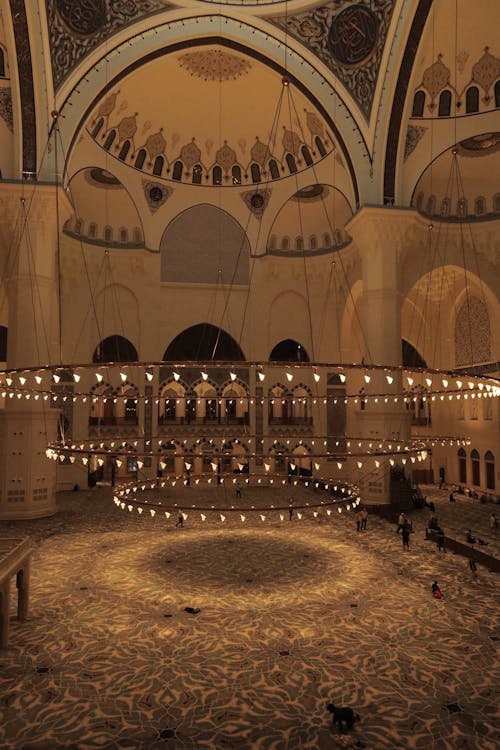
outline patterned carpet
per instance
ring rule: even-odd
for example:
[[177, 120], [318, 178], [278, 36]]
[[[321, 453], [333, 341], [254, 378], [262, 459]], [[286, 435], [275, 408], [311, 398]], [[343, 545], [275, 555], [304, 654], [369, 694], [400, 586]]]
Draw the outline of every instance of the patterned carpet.
[[[286, 750], [355, 747], [368, 749], [489, 750], [498, 747], [498, 593], [496, 576], [480, 568], [474, 579], [463, 557], [440, 553], [424, 537], [425, 517], [416, 513], [410, 551], [403, 551], [401, 539], [389, 523], [370, 517], [367, 531], [357, 533], [352, 514], [307, 513], [300, 522], [254, 516], [244, 524], [234, 515], [224, 524], [189, 513], [184, 529], [175, 529], [175, 515], [168, 522], [117, 510], [107, 489], [62, 495], [58, 516], [36, 522], [4, 523], [0, 535], [32, 534], [36, 541], [29, 622], [17, 622], [13, 597], [10, 648], [0, 654], [0, 748], [7, 750], [56, 750], [60, 748], [190, 748]], [[354, 707], [362, 719], [349, 734], [339, 734], [325, 708], [329, 700]], [[277, 503], [276, 490], [245, 489], [245, 503]], [[446, 598], [433, 601], [429, 586], [437, 577]], [[305, 489], [297, 490], [294, 500], [312, 499]], [[186, 612], [185, 607], [199, 608], [197, 615]], [[188, 502], [198, 502], [194, 489]]]

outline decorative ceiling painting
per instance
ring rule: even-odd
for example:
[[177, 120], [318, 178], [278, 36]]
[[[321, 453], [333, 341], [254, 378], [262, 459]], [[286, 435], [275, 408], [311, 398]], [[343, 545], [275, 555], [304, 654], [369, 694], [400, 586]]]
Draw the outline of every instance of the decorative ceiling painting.
[[385, 43], [396, 0], [379, 0], [369, 3], [333, 1], [292, 16], [277, 16], [268, 20], [284, 30], [316, 54], [321, 61], [336, 75], [350, 93], [366, 119], [370, 117], [378, 75]]
[[81, 60], [101, 43], [110, 37], [113, 33], [137, 20], [173, 8], [171, 4], [165, 0], [77, 0], [46, 0], [47, 13], [54, 84], [57, 89]]

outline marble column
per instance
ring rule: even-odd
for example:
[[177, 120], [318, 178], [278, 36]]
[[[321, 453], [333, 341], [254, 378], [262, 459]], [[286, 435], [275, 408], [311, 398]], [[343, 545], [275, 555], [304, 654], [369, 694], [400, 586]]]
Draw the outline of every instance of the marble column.
[[[7, 369], [43, 365], [60, 362], [59, 305], [57, 263], [58, 212], [56, 208], [56, 188], [52, 186], [11, 186], [2, 218], [4, 234], [13, 227], [10, 238], [11, 256], [15, 260], [9, 268], [6, 280], [8, 307], [8, 336]], [[27, 376], [26, 387], [30, 387], [30, 397], [6, 397], [4, 409], [0, 411], [0, 519], [22, 519], [44, 517], [55, 513], [56, 464], [45, 457], [47, 442], [56, 438], [59, 410], [51, 407], [51, 401], [34, 389], [50, 391], [51, 379], [48, 374], [38, 387], [32, 374]], [[13, 377], [14, 384], [18, 385], [18, 376]]]
[[[409, 436], [410, 420], [402, 398], [402, 374], [400, 370], [393, 370], [390, 366], [399, 367], [402, 363], [402, 338], [401, 323], [402, 303], [400, 257], [414, 218], [414, 211], [401, 209], [365, 207], [352, 219], [347, 228], [358, 248], [362, 263], [362, 289], [361, 308], [363, 360], [366, 365], [386, 365], [388, 370], [365, 370], [370, 382], [363, 382], [365, 402], [357, 415], [357, 425], [360, 431], [359, 436], [376, 444], [381, 440], [392, 442], [407, 440]], [[390, 458], [382, 458], [377, 469], [374, 460], [365, 458], [358, 477], [364, 502], [373, 504], [390, 502]], [[394, 379], [391, 384], [387, 379], [388, 375]]]

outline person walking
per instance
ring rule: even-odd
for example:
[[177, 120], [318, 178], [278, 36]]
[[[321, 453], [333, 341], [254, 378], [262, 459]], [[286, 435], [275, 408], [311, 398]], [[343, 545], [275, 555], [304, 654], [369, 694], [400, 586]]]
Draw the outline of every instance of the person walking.
[[292, 503], [290, 501], [289, 512], [289, 521], [292, 521], [293, 515], [294, 510], [293, 507]]
[[182, 529], [184, 525], [184, 516], [181, 510], [179, 513], [177, 521], [175, 526], [176, 528], [180, 526]]
[[403, 548], [405, 548], [409, 550], [410, 546], [409, 541], [410, 540], [411, 526], [409, 522], [405, 521], [402, 527], [402, 534]]
[[498, 521], [495, 513], [493, 512], [492, 512], [489, 518], [489, 523], [492, 533], [496, 535], [498, 527]]

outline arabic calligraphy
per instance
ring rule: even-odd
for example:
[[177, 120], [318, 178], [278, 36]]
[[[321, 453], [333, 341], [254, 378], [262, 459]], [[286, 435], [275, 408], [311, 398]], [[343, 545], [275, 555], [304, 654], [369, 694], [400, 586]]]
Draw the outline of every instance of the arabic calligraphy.
[[56, 0], [56, 4], [57, 10], [61, 18], [68, 28], [75, 33], [84, 36], [88, 36], [99, 30], [106, 23], [106, 3], [102, 0], [81, 0], [75, 3], [74, 0]]
[[328, 41], [332, 55], [342, 64], [355, 66], [359, 65], [370, 57], [376, 46], [378, 31], [378, 18], [367, 6], [352, 5], [340, 12], [332, 21], [328, 36]]

